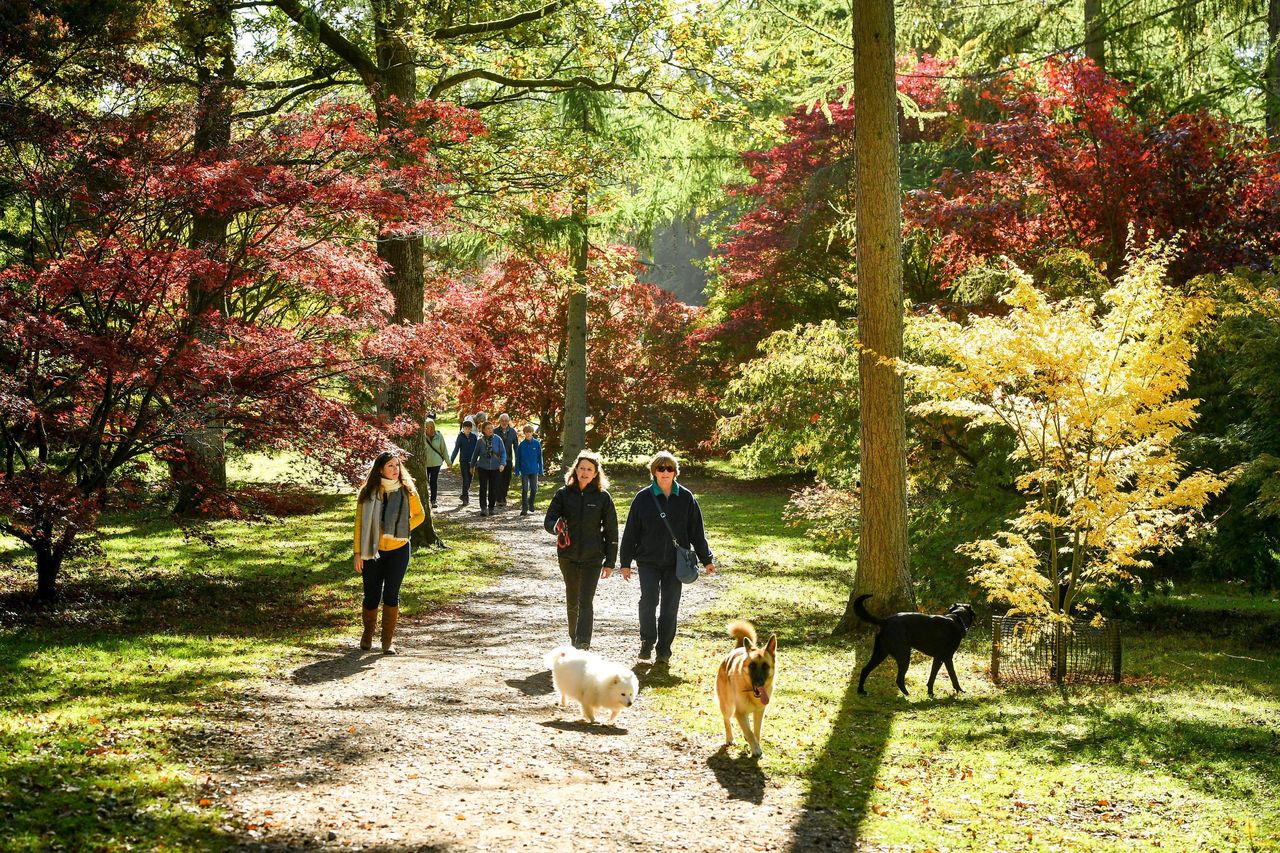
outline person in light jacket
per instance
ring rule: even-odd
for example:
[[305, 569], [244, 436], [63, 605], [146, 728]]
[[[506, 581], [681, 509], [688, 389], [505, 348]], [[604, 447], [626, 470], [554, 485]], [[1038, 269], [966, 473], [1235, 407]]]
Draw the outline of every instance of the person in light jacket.
[[599, 454], [584, 450], [578, 456], [573, 467], [566, 473], [566, 484], [556, 491], [544, 519], [544, 529], [557, 536], [557, 558], [566, 589], [566, 609], [569, 637], [574, 646], [581, 649], [590, 649], [594, 619], [593, 602], [599, 580], [610, 576], [618, 556], [618, 525], [616, 509], [608, 490], [608, 483]]
[[504, 441], [494, 434], [494, 428], [491, 422], [486, 421], [482, 428], [482, 434], [477, 441], [473, 458], [471, 463], [479, 478], [480, 516], [494, 515], [497, 498], [498, 477], [507, 466], [508, 461]]
[[438, 507], [438, 478], [441, 467], [451, 465], [449, 455], [443, 435], [437, 430], [435, 420], [429, 417], [424, 422], [425, 448], [424, 461], [429, 481], [429, 488], [430, 504], [433, 509]]
[[620, 560], [624, 577], [629, 579], [632, 561], [638, 566], [641, 591], [639, 604], [640, 658], [646, 661], [657, 646], [656, 664], [669, 664], [676, 630], [682, 585], [676, 574], [676, 556], [669, 525], [680, 545], [694, 550], [708, 573], [715, 572], [714, 557], [707, 542], [700, 507], [693, 493], [676, 482], [680, 467], [673, 454], [662, 450], [649, 461], [652, 482], [640, 490], [632, 500], [621, 541]]
[[377, 622], [379, 601], [382, 605], [381, 649], [386, 654], [394, 654], [396, 650], [393, 644], [398, 618], [400, 588], [407, 572], [411, 554], [410, 533], [425, 521], [426, 513], [411, 476], [394, 452], [382, 452], [374, 462], [364, 485], [358, 494], [354, 538], [354, 570], [362, 577], [363, 595], [363, 631], [359, 647], [370, 650]]

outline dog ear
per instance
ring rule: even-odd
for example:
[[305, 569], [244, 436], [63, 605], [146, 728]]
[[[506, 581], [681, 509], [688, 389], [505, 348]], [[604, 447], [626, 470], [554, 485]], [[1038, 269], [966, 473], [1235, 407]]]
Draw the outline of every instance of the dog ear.
[[777, 643], [777, 638], [776, 634], [771, 634], [765, 648], [768, 653], [772, 655], [776, 653]]

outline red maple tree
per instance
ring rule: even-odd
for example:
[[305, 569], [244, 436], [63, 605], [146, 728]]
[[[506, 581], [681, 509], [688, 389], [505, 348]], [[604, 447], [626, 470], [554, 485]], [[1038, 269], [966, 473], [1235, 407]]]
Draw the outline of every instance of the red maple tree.
[[[681, 303], [660, 288], [636, 280], [638, 265], [634, 249], [617, 245], [591, 249], [588, 278], [588, 410], [593, 421], [587, 443], [597, 449], [624, 431], [638, 431], [676, 443], [694, 443], [710, 436], [710, 409], [695, 402], [694, 351], [684, 344], [699, 310]], [[462, 325], [465, 339], [458, 359], [464, 376], [458, 401], [464, 410], [509, 411], [513, 416], [537, 420], [547, 459], [557, 458], [563, 423], [566, 350], [564, 330], [572, 272], [566, 252], [549, 250], [532, 255], [509, 255], [470, 281], [461, 281], [449, 293], [444, 321]]]
[[[425, 329], [388, 326], [389, 297], [381, 281], [382, 269], [371, 244], [379, 233], [420, 233], [444, 227], [450, 206], [449, 176], [436, 151], [481, 130], [470, 112], [426, 101], [406, 111], [411, 121], [391, 133], [378, 131], [372, 114], [355, 105], [337, 104], [281, 120], [269, 132], [194, 159], [184, 144], [190, 118], [180, 113], [48, 116], [38, 132], [13, 142], [22, 193], [29, 200], [31, 247], [0, 270], [0, 413], [5, 463], [0, 475], [0, 529], [26, 542], [36, 554], [38, 598], [53, 598], [58, 570], [66, 556], [84, 544], [108, 490], [145, 455], [174, 456], [184, 436], [214, 421], [241, 447], [294, 448], [354, 477], [359, 462], [384, 443], [387, 425], [352, 410], [347, 392], [376, 382], [380, 374], [422, 359], [413, 342]], [[214, 210], [230, 220], [227, 245], [206, 251], [186, 245], [191, 214]]]

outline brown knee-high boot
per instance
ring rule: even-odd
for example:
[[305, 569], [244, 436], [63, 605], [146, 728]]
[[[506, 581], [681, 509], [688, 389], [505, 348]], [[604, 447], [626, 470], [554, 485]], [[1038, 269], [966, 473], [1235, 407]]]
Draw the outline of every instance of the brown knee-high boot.
[[383, 614], [381, 638], [381, 647], [384, 654], [395, 654], [396, 650], [393, 644], [394, 637], [398, 620], [398, 607], [383, 606], [382, 610]]
[[371, 650], [373, 639], [376, 627], [378, 609], [368, 610], [362, 610], [363, 624], [363, 631], [360, 643], [360, 648], [364, 650]]

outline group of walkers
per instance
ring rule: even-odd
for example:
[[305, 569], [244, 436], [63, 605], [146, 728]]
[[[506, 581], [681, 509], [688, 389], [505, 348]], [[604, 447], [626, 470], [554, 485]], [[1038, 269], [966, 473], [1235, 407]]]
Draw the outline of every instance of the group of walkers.
[[[483, 412], [463, 420], [452, 452], [446, 459], [443, 452], [438, 453], [440, 461], [433, 470], [428, 468], [431, 478], [431, 504], [434, 509], [438, 504], [437, 478], [440, 465], [450, 466], [461, 458], [461, 504], [469, 506], [472, 479], [478, 479], [480, 516], [493, 515], [498, 507], [506, 507], [513, 474], [521, 476], [521, 515], [527, 515], [534, 511], [538, 480], [544, 473], [541, 443], [532, 424], [523, 426], [523, 438], [517, 433], [508, 414], [500, 414], [497, 429]], [[434, 421], [429, 419], [429, 435], [436, 435]], [[430, 452], [428, 462], [435, 462], [437, 453]], [[443, 438], [439, 446], [443, 450]]]
[[[677, 549], [691, 549], [708, 574], [715, 570], [714, 558], [707, 542], [700, 507], [693, 493], [678, 483], [679, 463], [673, 454], [662, 450], [649, 461], [650, 482], [633, 497], [622, 534], [600, 454], [582, 451], [549, 504], [543, 527], [556, 537], [558, 563], [565, 587], [567, 626], [570, 642], [579, 649], [590, 649], [594, 619], [594, 599], [598, 583], [620, 566], [623, 579], [630, 582], [634, 563], [639, 576], [639, 658], [665, 665], [671, 658], [682, 585], [677, 573]], [[399, 610], [399, 591], [410, 562], [412, 530], [426, 520], [426, 512], [412, 477], [394, 453], [384, 452], [376, 459], [358, 496], [355, 520], [354, 567], [363, 584], [361, 649], [371, 650], [377, 626], [378, 607], [382, 605], [381, 649], [386, 654], [395, 654], [394, 638]], [[471, 477], [478, 474], [480, 515], [490, 515], [505, 504], [512, 473], [521, 473], [521, 516], [533, 513], [539, 478], [543, 473], [542, 449], [532, 425], [526, 425], [520, 441], [508, 415], [502, 414], [497, 428], [483, 416], [465, 419], [452, 452], [446, 456], [444, 442], [432, 419], [426, 426], [430, 506], [437, 507], [439, 469], [462, 459], [462, 504], [468, 505]], [[480, 419], [480, 434], [472, 433]]]

